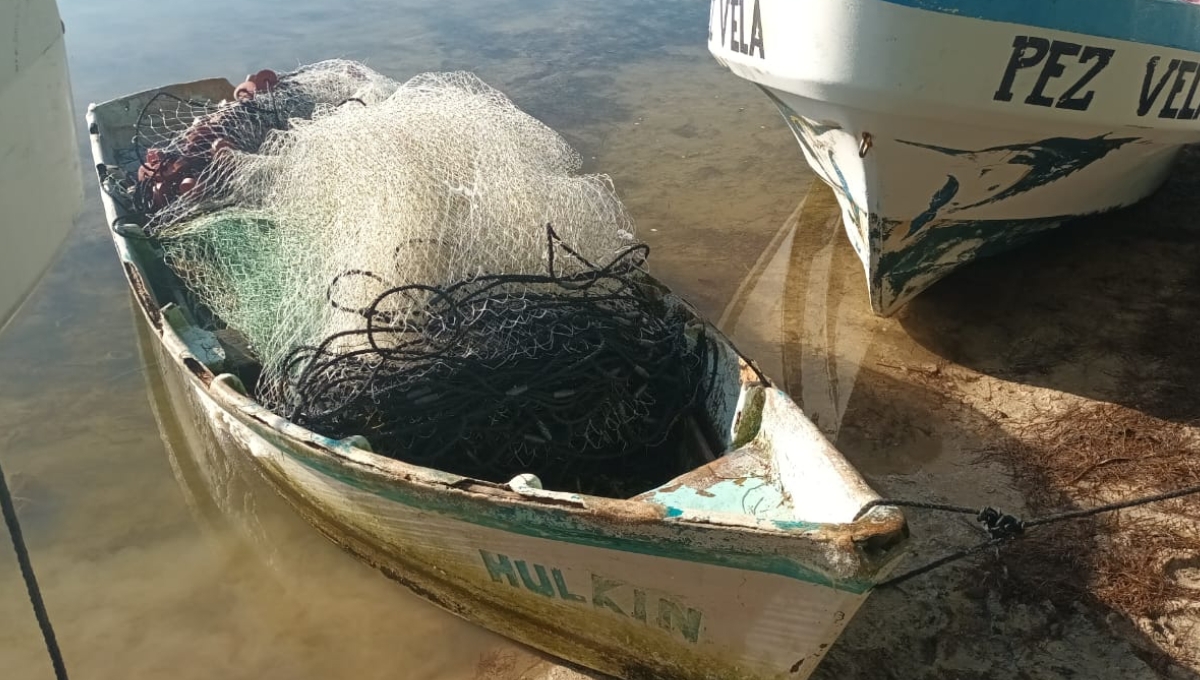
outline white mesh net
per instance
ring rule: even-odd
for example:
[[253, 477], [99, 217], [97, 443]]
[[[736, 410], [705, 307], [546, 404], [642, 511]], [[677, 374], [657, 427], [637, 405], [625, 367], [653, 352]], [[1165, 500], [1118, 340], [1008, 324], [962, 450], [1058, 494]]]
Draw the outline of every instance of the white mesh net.
[[[566, 481], [625, 485], [673, 477], [678, 455], [649, 455], [677, 432], [676, 420], [696, 403], [708, 347], [678, 309], [668, 310], [640, 274], [647, 249], [633, 242], [633, 225], [607, 176], [579, 174], [582, 159], [560, 136], [470, 73], [428, 73], [399, 84], [354, 62], [328, 60], [278, 76], [264, 70], [237, 87], [234, 101], [215, 104], [166, 99], [142, 112], [135, 146], [140, 166], [132, 202], [189, 292], [223, 323], [243, 333], [262, 364], [255, 395], [271, 409], [329, 436], [368, 434], [377, 451], [442, 469], [499, 479], [523, 469]], [[588, 464], [623, 456], [626, 470], [615, 478]]]
[[[197, 177], [197, 184], [214, 189], [187, 193], [157, 216], [157, 234], [167, 244], [168, 256], [202, 300], [231, 325], [243, 330], [267, 365], [282, 359], [296, 344], [314, 344], [334, 333], [361, 325], [362, 317], [332, 308], [325, 299], [331, 282], [347, 271], [363, 270], [375, 276], [338, 279], [336, 298], [341, 307], [365, 307], [386, 286], [420, 283], [437, 286], [482, 275], [546, 270], [546, 224], [551, 224], [562, 240], [591, 262], [605, 263], [633, 238], [633, 225], [605, 175], [577, 175], [581, 159], [557, 133], [519, 109], [502, 94], [468, 73], [427, 74], [415, 77], [384, 98], [387, 80], [356, 65], [351, 71], [371, 87], [354, 89], [340, 76], [350, 69], [338, 61], [330, 69], [305, 68], [299, 89], [319, 104], [308, 119], [292, 118], [287, 129], [269, 131], [257, 152], [228, 150]], [[236, 206], [236, 212], [210, 212], [215, 204]], [[291, 76], [280, 79], [293, 101]], [[251, 277], [235, 267], [259, 271]], [[348, 101], [347, 94], [371, 103]]]

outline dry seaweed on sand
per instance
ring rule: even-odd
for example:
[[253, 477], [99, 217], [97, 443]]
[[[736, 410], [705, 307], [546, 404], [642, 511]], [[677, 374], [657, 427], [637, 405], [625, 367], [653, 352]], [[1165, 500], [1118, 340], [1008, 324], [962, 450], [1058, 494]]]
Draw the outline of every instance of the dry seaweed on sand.
[[[1004, 595], [1026, 601], [1051, 601], [1067, 609], [1078, 602], [1092, 603], [1134, 622], [1154, 622], [1187, 609], [1200, 609], [1200, 592], [1179, 577], [1192, 564], [1200, 565], [1200, 496], [1192, 496], [1040, 528], [1000, 552], [1000, 570], [992, 570], [988, 577]], [[1076, 406], [1036, 416], [1014, 431], [1018, 439], [990, 455], [999, 456], [1011, 466], [1018, 487], [1025, 494], [1031, 516], [1073, 507], [1086, 508], [1125, 498], [1144, 496], [1200, 484], [1200, 444], [1191, 425], [1159, 419], [1126, 407], [1110, 404]], [[1190, 663], [1200, 664], [1200, 650], [1182, 648], [1173, 651]]]

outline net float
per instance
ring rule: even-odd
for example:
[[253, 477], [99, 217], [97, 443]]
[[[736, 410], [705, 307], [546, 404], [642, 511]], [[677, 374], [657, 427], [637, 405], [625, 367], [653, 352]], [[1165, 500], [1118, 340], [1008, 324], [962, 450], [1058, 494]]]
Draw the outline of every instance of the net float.
[[169, 160], [163, 163], [159, 172], [159, 176], [166, 182], [172, 182], [187, 171], [191, 163], [190, 158], [180, 156]]
[[138, 168], [138, 180], [143, 181], [150, 177], [154, 176], [157, 172], [161, 163], [161, 151], [155, 147], [147, 150], [145, 159]]
[[257, 87], [253, 81], [249, 79], [237, 86], [234, 91], [234, 98], [240, 100], [253, 99], [257, 91]]
[[219, 137], [213, 141], [211, 146], [212, 156], [214, 159], [224, 152], [233, 150], [237, 147], [228, 139], [223, 137]]
[[267, 69], [263, 69], [252, 76], [247, 78], [247, 80], [254, 82], [259, 89], [266, 89], [273, 88], [278, 84], [279, 80], [278, 76], [273, 70]]
[[219, 138], [219, 132], [209, 125], [203, 124], [195, 126], [186, 133], [185, 140], [185, 153], [192, 154], [198, 153], [205, 148], [211, 147], [215, 139]]

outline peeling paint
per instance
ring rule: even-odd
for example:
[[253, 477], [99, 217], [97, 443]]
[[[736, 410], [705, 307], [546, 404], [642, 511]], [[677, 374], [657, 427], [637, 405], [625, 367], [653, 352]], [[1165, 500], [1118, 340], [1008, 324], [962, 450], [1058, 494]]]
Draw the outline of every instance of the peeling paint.
[[[980, 177], [987, 174], [997, 166], [1008, 165], [1026, 166], [1028, 170], [1003, 190], [966, 205], [954, 206], [950, 213], [1002, 201], [1065, 178], [1085, 168], [1128, 143], [1138, 141], [1138, 137], [1109, 138], [1106, 134], [1090, 138], [1053, 137], [1034, 142], [1003, 145], [976, 150], [954, 149], [898, 139], [897, 143], [935, 151], [949, 156], [967, 159], [975, 166]], [[944, 206], [957, 192], [959, 179], [952, 177], [955, 190], [940, 203]], [[939, 200], [944, 189], [934, 196], [935, 201]]]

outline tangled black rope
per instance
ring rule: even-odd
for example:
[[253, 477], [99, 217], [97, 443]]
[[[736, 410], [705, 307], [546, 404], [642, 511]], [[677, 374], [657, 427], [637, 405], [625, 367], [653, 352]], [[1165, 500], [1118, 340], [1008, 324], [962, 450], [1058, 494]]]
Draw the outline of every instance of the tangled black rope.
[[1183, 497], [1200, 493], [1200, 484], [1167, 492], [1102, 505], [1090, 508], [1059, 512], [1030, 520], [1024, 520], [991, 507], [979, 509], [947, 504], [895, 499], [876, 499], [865, 504], [853, 519], [858, 520], [876, 507], [904, 507], [970, 515], [974, 515], [990, 538], [983, 542], [950, 554], [919, 567], [878, 583], [877, 588], [894, 586], [950, 563], [1011, 541], [1024, 535], [1026, 529], [1066, 521], [1085, 518], [1105, 513]]
[[0, 511], [3, 515], [18, 561], [21, 573], [25, 582], [29, 599], [34, 611], [49, 656], [53, 667], [56, 680], [67, 680], [67, 673], [64, 661], [40, 591], [20, 526], [14, 502], [2, 468], [0, 468]]
[[[338, 303], [338, 284], [347, 277], [381, 278], [370, 272], [348, 271], [331, 284], [328, 295], [332, 306], [361, 315], [364, 327], [331, 335], [319, 345], [296, 348], [278, 371], [263, 377], [258, 394], [267, 407], [329, 437], [364, 434], [379, 453], [416, 464], [501, 482], [520, 472], [536, 473], [547, 487], [621, 494], [638, 485], [661, 483], [678, 474], [676, 454], [656, 451], [671, 440], [680, 417], [702, 400], [706, 368], [710, 369], [709, 340], [680, 313], [669, 309], [655, 296], [641, 271], [649, 249], [643, 244], [627, 248], [602, 268], [594, 266], [561, 242], [548, 225], [548, 270], [547, 274], [484, 275], [443, 287], [414, 284], [385, 289], [364, 309]], [[569, 255], [573, 273], [558, 272], [556, 250]]]

